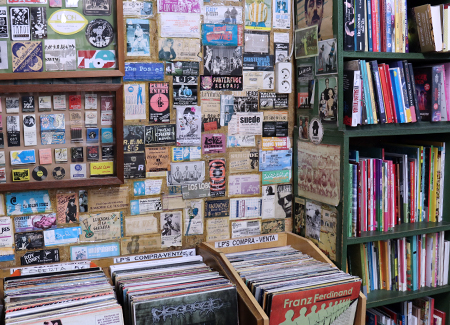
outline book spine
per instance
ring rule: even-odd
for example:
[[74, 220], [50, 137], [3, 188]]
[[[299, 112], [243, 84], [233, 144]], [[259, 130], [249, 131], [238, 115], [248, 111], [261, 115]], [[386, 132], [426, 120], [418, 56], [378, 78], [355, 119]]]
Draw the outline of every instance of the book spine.
[[395, 31], [396, 31], [395, 27], [396, 11], [396, 1], [398, 0], [390, 0], [391, 6], [391, 40], [392, 52], [396, 52], [396, 35]]
[[412, 120], [410, 110], [408, 95], [407, 89], [406, 82], [405, 74], [403, 70], [403, 62], [399, 61], [395, 63], [399, 70], [400, 83], [402, 99], [404, 115], [405, 115], [405, 122], [409, 124]]
[[379, 0], [380, 6], [380, 40], [381, 40], [380, 44], [380, 48], [381, 52], [387, 52], [386, 39], [386, 32], [387, 34], [386, 27], [386, 1], [388, 0]]
[[386, 2], [386, 21], [385, 19], [386, 27], [386, 52], [392, 52], [392, 23], [391, 19], [392, 13], [392, 1], [390, 0], [385, 0]]
[[362, 209], [363, 199], [362, 190], [363, 188], [362, 179], [363, 181], [362, 172], [363, 161], [358, 162], [358, 171], [357, 169], [358, 174], [357, 178], [358, 184], [357, 190], [358, 202], [357, 223], [356, 236], [359, 237], [361, 236], [361, 232], [363, 228], [363, 213]]
[[[411, 63], [408, 63], [408, 66], [410, 74], [410, 78], [412, 87], [412, 92], [414, 101], [416, 120], [418, 121], [422, 120], [421, 119], [419, 108], [417, 95], [417, 91], [415, 85], [415, 77], [413, 67]], [[449, 115], [449, 119], [450, 121], [450, 117]]]
[[377, 27], [377, 17], [379, 10], [378, 12], [377, 5], [377, 1], [379, 0], [371, 0], [371, 4], [372, 32], [373, 52], [378, 52], [378, 46]]
[[409, 106], [409, 110], [411, 115], [411, 119], [412, 123], [417, 121], [416, 116], [416, 110], [414, 102], [413, 91], [415, 88], [411, 80], [410, 72], [407, 60], [402, 60], [403, 66], [403, 71], [404, 71], [407, 90], [407, 94]]
[[[352, 212], [353, 202], [353, 196], [349, 195], [347, 199], [348, 200], [347, 205], [348, 203], [347, 210], [347, 220], [348, 226], [347, 235], [348, 237], [352, 237], [353, 219]], [[353, 193], [353, 166], [350, 162], [348, 165], [349, 169], [349, 173], [348, 188], [347, 187], [348, 193]]]
[[368, 51], [373, 52], [373, 41], [372, 20], [373, 22], [372, 15], [372, 6], [371, 1], [374, 1], [372, 0], [367, 0], [366, 4], [367, 20], [367, 24], [368, 44]]
[[389, 90], [388, 95], [389, 93], [390, 99], [390, 105], [391, 113], [393, 120], [394, 123], [399, 123], [395, 107], [394, 91], [392, 82], [391, 78], [390, 69], [389, 65], [386, 64], [385, 70], [386, 74], [387, 82]]
[[354, 12], [354, 0], [344, 0], [344, 50], [349, 51], [353, 51], [354, 49], [354, 21], [353, 23], [354, 16], [353, 18]]
[[442, 70], [441, 66], [434, 66], [432, 69], [432, 92], [431, 115], [431, 121], [433, 122], [437, 122], [441, 120], [440, 106], [441, 88], [441, 77], [440, 72], [441, 74]]
[[[343, 71], [343, 84], [344, 96], [343, 101], [344, 111], [344, 115], [343, 124], [351, 126], [352, 124], [352, 119], [353, 111], [358, 109], [358, 103], [359, 99], [357, 96], [359, 87], [359, 80], [356, 80], [358, 82], [355, 86], [356, 71], [348, 70]], [[356, 93], [356, 98], [355, 96]]]
[[369, 80], [367, 76], [367, 68], [366, 63], [364, 60], [360, 60], [360, 66], [362, 75], [363, 83], [364, 96], [366, 112], [367, 124], [373, 124], [372, 109], [372, 103], [370, 99], [371, 97], [370, 98]]
[[412, 274], [412, 253], [411, 240], [412, 239], [408, 238], [406, 240], [406, 256], [407, 264], [406, 266], [407, 270], [406, 272], [407, 276], [406, 281], [407, 291], [412, 291], [412, 281], [413, 283]]
[[403, 0], [404, 2], [404, 9], [403, 13], [404, 17], [404, 22], [403, 26], [404, 34], [404, 53], [409, 53], [409, 47], [408, 28], [408, 18], [407, 20], [408, 14], [408, 7], [407, 0]]
[[378, 65], [377, 61], [370, 61], [371, 66], [372, 78], [374, 83], [375, 89], [374, 87], [375, 95], [375, 100], [377, 107], [377, 113], [379, 117], [379, 120], [381, 124], [385, 124], [386, 122], [386, 116], [384, 103], [382, 90], [381, 86], [379, 70], [378, 69]]
[[353, 170], [352, 191], [352, 195], [353, 199], [352, 206], [352, 236], [356, 238], [356, 228], [358, 216], [358, 167], [359, 163], [358, 165], [353, 165]]
[[364, 51], [365, 45], [365, 20], [364, 22], [365, 16], [365, 1], [363, 0], [356, 0], [356, 28], [355, 47], [355, 51]]
[[390, 95], [391, 89], [388, 87], [386, 75], [386, 65], [384, 64], [380, 64], [379, 67], [379, 73], [381, 82], [383, 99], [384, 99], [385, 107], [386, 119], [386, 123], [391, 123], [393, 122], [393, 118], [391, 114], [391, 109], [390, 104], [391, 106], [390, 99]]
[[396, 0], [395, 3], [395, 40], [396, 52], [401, 52], [401, 37], [400, 18], [400, 1], [402, 0]]

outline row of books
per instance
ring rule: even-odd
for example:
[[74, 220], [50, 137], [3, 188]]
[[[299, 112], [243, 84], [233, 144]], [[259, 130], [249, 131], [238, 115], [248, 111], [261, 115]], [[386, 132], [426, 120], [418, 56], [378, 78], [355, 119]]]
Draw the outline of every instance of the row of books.
[[359, 125], [395, 123], [410, 123], [420, 121], [430, 121], [434, 122], [450, 120], [450, 89], [447, 85], [450, 79], [450, 63], [420, 67], [413, 67], [407, 60], [390, 62], [389, 64], [379, 63], [375, 60], [368, 62], [364, 60], [345, 61], [343, 78], [344, 100], [344, 124], [355, 127]]
[[125, 324], [130, 325], [161, 324], [227, 324], [238, 325], [237, 294], [235, 286], [217, 272], [212, 271], [203, 261], [201, 256], [192, 256], [143, 262], [110, 265], [110, 272], [119, 302], [123, 307]]
[[348, 274], [327, 263], [319, 261], [289, 246], [254, 250], [225, 254], [228, 259], [270, 319], [270, 324], [353, 324], [358, 301], [357, 300], [361, 286], [361, 280], [357, 277]]
[[376, 325], [380, 324], [385, 325], [446, 325], [446, 313], [436, 308], [435, 307], [435, 299], [431, 297], [424, 297], [408, 301], [376, 308], [371, 308], [366, 311], [366, 325]]
[[448, 284], [448, 274], [450, 246], [450, 242], [445, 240], [443, 232], [439, 232], [395, 239], [371, 242], [350, 246], [348, 256], [350, 273], [362, 277], [362, 290], [365, 295], [375, 290], [405, 291], [415, 291], [425, 287], [436, 287]]
[[349, 51], [378, 52], [393, 52], [402, 53], [415, 52], [450, 51], [450, 32], [448, 28], [450, 21], [450, 11], [449, 4], [442, 4], [433, 6], [426, 4], [415, 7], [408, 7], [407, 0], [344, 0], [344, 50]]
[[427, 222], [441, 222], [443, 218], [443, 196], [445, 171], [445, 142], [412, 141], [402, 144], [386, 144], [380, 147], [354, 148], [350, 150], [349, 164], [350, 176], [348, 191], [353, 194], [348, 196], [349, 211], [348, 216], [349, 226], [347, 231], [348, 237], [360, 237], [362, 232], [371, 231], [390, 231], [397, 225], [406, 223]]
[[409, 52], [408, 41], [408, 28], [407, 23], [408, 15], [407, 0], [344, 0], [344, 50], [349, 51], [392, 52], [398, 52], [402, 53]]
[[5, 324], [48, 325], [76, 324], [91, 325], [105, 324], [112, 325], [123, 325], [122, 307], [117, 302], [113, 289], [101, 268], [95, 267], [91, 268], [40, 274], [42, 273], [5, 278], [4, 286], [5, 298]]

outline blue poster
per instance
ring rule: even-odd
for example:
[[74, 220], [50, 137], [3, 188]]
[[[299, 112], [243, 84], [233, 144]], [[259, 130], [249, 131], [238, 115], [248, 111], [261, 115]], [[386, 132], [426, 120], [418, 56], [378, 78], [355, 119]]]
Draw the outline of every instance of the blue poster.
[[287, 170], [291, 170], [292, 166], [292, 149], [287, 150], [283, 150], [267, 151], [260, 150], [259, 159], [259, 171], [268, 171]]
[[239, 46], [243, 43], [240, 40], [241, 36], [241, 32], [238, 25], [222, 24], [202, 24], [202, 45], [219, 46]]
[[71, 227], [69, 228], [60, 228], [48, 230], [44, 231], [44, 238], [45, 246], [63, 245], [67, 244], [71, 244], [78, 243], [80, 234], [81, 236], [81, 232], [82, 234], [81, 227]]
[[42, 190], [38, 191], [34, 191], [15, 193], [6, 193], [6, 200], [7, 214], [8, 216], [17, 215], [31, 214], [44, 213], [52, 212], [52, 209], [49, 194], [47, 190]]
[[131, 215], [138, 215], [140, 214], [139, 207], [139, 200], [130, 200], [130, 209]]
[[134, 184], [134, 196], [144, 196], [145, 194], [145, 182], [143, 181], [135, 181]]
[[110, 243], [94, 244], [90, 245], [76, 246], [71, 246], [70, 249], [71, 261], [77, 260], [94, 259], [102, 258], [111, 257], [120, 255], [120, 248], [119, 243], [115, 242]]
[[164, 81], [164, 63], [125, 63], [125, 76], [123, 77], [123, 81]]

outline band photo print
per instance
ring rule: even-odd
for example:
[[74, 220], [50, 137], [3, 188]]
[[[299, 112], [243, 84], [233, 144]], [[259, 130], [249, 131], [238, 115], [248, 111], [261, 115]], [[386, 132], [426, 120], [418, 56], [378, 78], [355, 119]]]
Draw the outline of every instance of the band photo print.
[[222, 75], [237, 76], [242, 75], [242, 47], [238, 46], [204, 46], [204, 75]]

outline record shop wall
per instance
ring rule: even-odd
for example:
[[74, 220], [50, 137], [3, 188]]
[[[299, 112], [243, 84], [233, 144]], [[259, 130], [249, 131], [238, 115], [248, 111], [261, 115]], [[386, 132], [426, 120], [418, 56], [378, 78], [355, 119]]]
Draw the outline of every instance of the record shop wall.
[[[138, 238], [141, 248], [138, 254], [142, 253], [194, 247], [200, 243], [207, 240], [207, 220], [213, 218], [205, 218], [205, 201], [220, 200], [242, 197], [250, 197], [261, 198], [263, 191], [260, 181], [260, 195], [229, 196], [228, 179], [230, 172], [229, 159], [232, 152], [242, 152], [259, 151], [261, 147], [261, 136], [256, 136], [255, 147], [231, 148], [226, 148], [226, 153], [202, 154], [201, 160], [205, 162], [205, 182], [210, 182], [208, 164], [209, 160], [223, 158], [226, 162], [226, 192], [224, 197], [210, 198], [201, 198], [203, 213], [203, 234], [185, 236], [184, 219], [182, 234], [182, 245], [178, 247], [163, 247], [146, 246], [150, 241], [143, 238]], [[158, 40], [160, 35], [159, 20], [155, 0], [154, 7], [154, 16], [150, 19], [150, 57], [127, 57], [126, 35], [123, 36], [125, 41], [124, 48], [125, 62], [158, 62]], [[125, 179], [125, 183], [120, 187], [125, 187], [129, 194], [129, 200], [159, 198], [169, 194], [169, 190], [167, 186], [166, 177], [150, 178], [151, 179], [162, 179], [161, 194], [149, 196], [134, 196], [134, 182], [146, 179]], [[124, 129], [128, 125], [150, 125], [148, 108], [149, 90], [149, 82], [136, 81], [132, 82], [123, 82], [125, 92], [128, 84], [145, 83], [146, 119], [134, 120], [124, 120]], [[284, 225], [286, 231], [292, 231], [292, 210], [291, 218], [277, 219], [268, 219], [256, 218], [261, 222], [273, 221], [265, 232], [275, 230]], [[290, 142], [292, 148], [295, 112], [294, 108], [295, 102], [294, 91], [289, 96], [289, 105], [288, 114]], [[90, 188], [64, 189], [49, 189], [53, 212], [56, 212], [56, 193], [78, 192], [79, 190], [96, 191], [99, 187], [88, 187]], [[171, 107], [170, 114], [170, 123], [176, 124], [176, 111], [173, 107], [173, 77], [165, 75], [163, 80], [169, 83], [169, 90]], [[293, 45], [292, 39], [293, 31], [292, 26], [294, 22], [291, 18], [291, 30], [270, 30], [270, 54], [274, 55], [273, 37], [275, 32], [290, 33], [290, 49]], [[59, 248], [61, 262], [70, 261], [70, 247], [75, 245], [53, 246], [48, 248]], [[21, 265], [21, 258], [27, 251], [15, 251], [16, 261], [0, 262], [1, 268]], [[224, 5], [243, 6], [243, 21], [245, 15], [244, 2], [213, 0], [203, 5]], [[153, 212], [141, 215], [155, 215], [158, 224], [155, 231], [147, 236], [156, 238], [161, 236], [160, 214], [170, 210], [164, 210], [160, 212]], [[115, 79], [84, 79], [81, 83], [115, 82]], [[122, 247], [131, 241], [124, 226], [124, 237], [114, 242], [120, 242]], [[225, 219], [227, 229], [222, 229], [231, 236], [231, 220], [227, 217], [213, 219]], [[221, 127], [215, 130], [202, 133], [219, 133], [227, 135], [227, 127]], [[126, 210], [113, 210], [123, 212], [124, 224], [127, 218], [131, 217], [131, 211], [129, 206]], [[200, 84], [198, 87], [198, 106], [201, 106], [200, 97]], [[203, 75], [203, 62], [200, 61], [200, 75]], [[251, 174], [262, 174], [257, 168]], [[184, 209], [178, 209], [175, 211], [182, 211], [183, 220], [185, 216]], [[124, 19], [124, 33], [126, 33], [126, 19]], [[232, 94], [232, 92], [226, 91], [222, 94]], [[78, 224], [70, 224], [66, 227], [72, 227]], [[124, 95], [124, 111], [126, 105]], [[28, 81], [32, 83], [42, 81]], [[272, 92], [267, 89], [263, 92]], [[235, 175], [244, 173], [232, 173]], [[117, 145], [119, 149], [123, 146]], [[266, 110], [259, 110], [260, 113]], [[94, 213], [101, 213], [101, 210]], [[91, 193], [88, 198], [91, 199]], [[79, 213], [82, 215], [87, 213]]]

